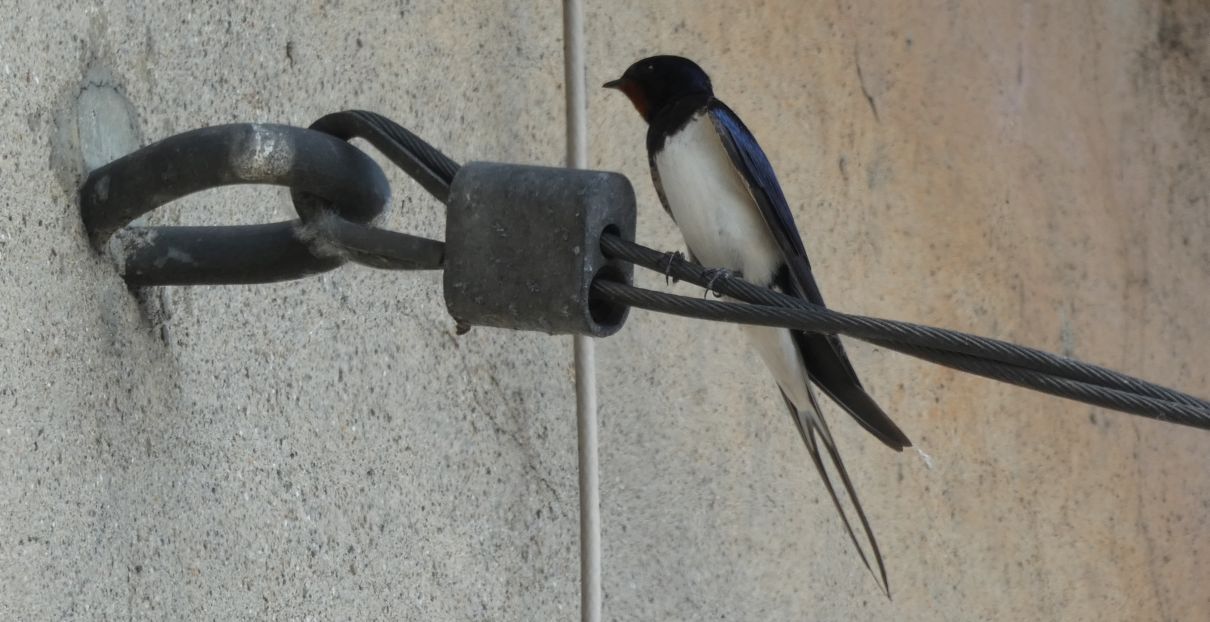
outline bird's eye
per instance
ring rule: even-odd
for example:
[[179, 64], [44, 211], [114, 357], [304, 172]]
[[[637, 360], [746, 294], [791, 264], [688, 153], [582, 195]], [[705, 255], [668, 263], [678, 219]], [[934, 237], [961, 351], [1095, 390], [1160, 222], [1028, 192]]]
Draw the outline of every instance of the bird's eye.
[[645, 69], [647, 72], [653, 72], [654, 70], [654, 65], [649, 64], [649, 65], [646, 66]]

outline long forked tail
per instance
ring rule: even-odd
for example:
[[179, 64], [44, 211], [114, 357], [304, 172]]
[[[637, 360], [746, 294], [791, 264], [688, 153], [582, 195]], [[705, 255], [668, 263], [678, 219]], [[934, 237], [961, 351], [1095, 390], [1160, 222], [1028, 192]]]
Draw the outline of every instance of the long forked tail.
[[[870, 571], [887, 597], [891, 598], [885, 565], [877, 541], [841, 458], [813, 391], [808, 384], [808, 392], [813, 413], [801, 412], [783, 392], [783, 397], [798, 430], [817, 470], [838, 512], [845, 528], [865, 567]], [[852, 526], [823, 461], [819, 446], [821, 442], [831, 461], [857, 514], [878, 569], [875, 573]]]

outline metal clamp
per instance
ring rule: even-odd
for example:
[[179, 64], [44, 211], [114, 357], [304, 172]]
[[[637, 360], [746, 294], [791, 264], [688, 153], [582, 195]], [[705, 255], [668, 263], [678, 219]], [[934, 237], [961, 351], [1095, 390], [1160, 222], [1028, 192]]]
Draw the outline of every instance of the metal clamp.
[[601, 237], [608, 232], [627, 240], [634, 240], [636, 215], [634, 190], [627, 179], [618, 173], [477, 162], [464, 165], [453, 180], [446, 224], [447, 259], [444, 274], [444, 296], [451, 315], [468, 324], [565, 334], [583, 334], [601, 337], [612, 334], [622, 327], [628, 308], [592, 295], [592, 281], [599, 277], [622, 283], [631, 283], [633, 264], [605, 257], [601, 249]]

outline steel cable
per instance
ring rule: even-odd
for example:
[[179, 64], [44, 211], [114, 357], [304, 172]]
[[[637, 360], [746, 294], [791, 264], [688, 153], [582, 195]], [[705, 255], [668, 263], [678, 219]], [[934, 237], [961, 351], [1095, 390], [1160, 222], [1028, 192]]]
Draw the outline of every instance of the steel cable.
[[[688, 262], [676, 255], [658, 251], [606, 234], [602, 239], [602, 249], [608, 255], [735, 298], [745, 303], [709, 301], [646, 290], [601, 280], [594, 284], [594, 291], [617, 303], [704, 319], [763, 324], [850, 336], [945, 366], [1059, 396], [1153, 418], [1210, 429], [1210, 402], [1102, 367], [1007, 342], [929, 326], [841, 313]], [[460, 166], [435, 148], [389, 119], [369, 112], [353, 111], [328, 116], [316, 123], [344, 128], [369, 141], [416, 178], [431, 192], [443, 200]]]
[[701, 267], [672, 254], [661, 252], [611, 236], [603, 236], [602, 247], [607, 254], [750, 303], [800, 309], [818, 323], [818, 332], [839, 333], [869, 341], [886, 340], [980, 357], [1070, 379], [1163, 400], [1186, 404], [1205, 410], [1210, 408], [1210, 402], [1108, 369], [1024, 346], [964, 333], [904, 322], [846, 314], [822, 307], [737, 278]]
[[358, 110], [349, 110], [326, 115], [313, 123], [309, 128], [347, 140], [354, 137], [361, 138], [369, 142], [402, 170], [419, 183], [431, 194], [443, 203], [447, 203], [450, 184], [461, 166], [439, 150], [394, 121], [373, 112]]
[[[599, 279], [594, 285], [594, 292], [620, 304], [702, 319], [767, 325], [846, 335], [958, 370], [1090, 404], [1210, 430], [1210, 402], [1105, 368], [1008, 342], [923, 325], [841, 313], [812, 304], [687, 261], [675, 254], [657, 251], [610, 235], [602, 236], [602, 249], [607, 255], [692, 283], [745, 302], [741, 303], [704, 300], [651, 291]], [[444, 198], [459, 166], [441, 152], [385, 117], [359, 111], [348, 113], [357, 132], [410, 172], [427, 172], [432, 181], [422, 184], [440, 198]], [[391, 149], [402, 154], [397, 159]]]
[[[1210, 429], [1210, 409], [1151, 397], [1060, 377], [1047, 373], [968, 355], [881, 339], [856, 337], [884, 347], [956, 369], [1063, 397], [1165, 421]], [[709, 320], [788, 328], [807, 331], [849, 334], [845, 331], [823, 330], [828, 324], [827, 316], [803, 309], [700, 299], [653, 291], [599, 279], [593, 285], [594, 292], [613, 302], [664, 313]]]
[[[905, 343], [884, 338], [871, 337], [871, 331], [862, 331], [862, 336], [845, 329], [838, 329], [835, 320], [848, 316], [799, 308], [706, 300], [653, 291], [599, 279], [593, 285], [594, 292], [615, 303], [676, 315], [718, 321], [780, 327], [816, 332], [843, 334], [956, 369], [1071, 399], [1165, 421], [1210, 429], [1210, 408], [1202, 407], [1075, 380], [1036, 370], [1000, 362], [984, 357]], [[1111, 371], [1114, 376], [1126, 377]]]

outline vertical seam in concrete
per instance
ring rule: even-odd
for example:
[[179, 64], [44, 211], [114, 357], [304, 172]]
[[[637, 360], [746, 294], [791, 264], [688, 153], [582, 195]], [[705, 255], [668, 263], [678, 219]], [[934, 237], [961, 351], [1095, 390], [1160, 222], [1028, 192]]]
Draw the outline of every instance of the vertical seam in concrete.
[[[591, 337], [576, 335], [573, 339], [577, 409], [579, 472], [581, 591], [581, 622], [599, 622], [601, 614], [600, 505], [599, 501], [597, 393], [595, 377], [595, 347]], [[571, 168], [584, 168], [587, 163], [586, 103], [583, 43], [583, 13], [581, 0], [564, 0], [563, 7], [565, 87], [566, 105], [566, 165]]]

